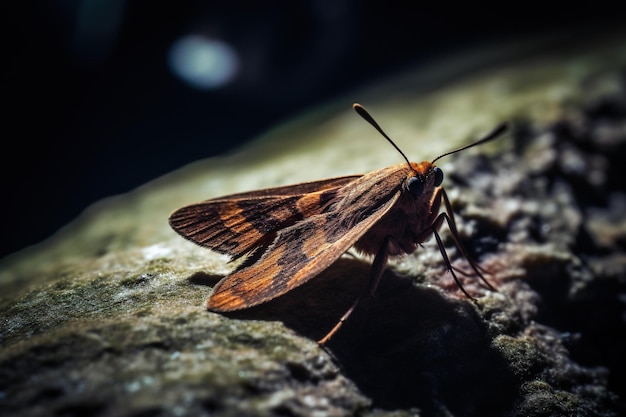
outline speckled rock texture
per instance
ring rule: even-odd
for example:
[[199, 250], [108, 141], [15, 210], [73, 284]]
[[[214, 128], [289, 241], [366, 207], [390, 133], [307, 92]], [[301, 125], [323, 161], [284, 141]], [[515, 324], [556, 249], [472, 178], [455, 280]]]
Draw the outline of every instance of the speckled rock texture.
[[[212, 286], [233, 268], [226, 257], [198, 247], [176, 235], [167, 224], [168, 213], [180, 206], [229, 193], [374, 170], [399, 162], [400, 155], [349, 109], [351, 101], [334, 104], [272, 131], [233, 155], [192, 164], [129, 193], [97, 203], [51, 239], [0, 261], [0, 416], [292, 416], [620, 416], [626, 411], [626, 139], [626, 38], [610, 37], [587, 42], [561, 42], [559, 47], [537, 49], [526, 43], [506, 47], [508, 56], [496, 50], [476, 70], [431, 82], [440, 69], [468, 59], [463, 56], [361, 93], [348, 100], [361, 101], [412, 160], [431, 159], [484, 133], [505, 119], [513, 122], [513, 130], [497, 142], [445, 158], [438, 163], [445, 173], [444, 184], [456, 214], [460, 235], [471, 256], [480, 263], [497, 292], [481, 287], [455, 248], [445, 227], [441, 230], [448, 252], [465, 288], [479, 301], [473, 304], [456, 287], [434, 242], [428, 241], [415, 254], [391, 260], [375, 297], [366, 307], [358, 308], [324, 350], [315, 344], [336, 322], [367, 283], [371, 260], [351, 252], [315, 279], [280, 298], [239, 314], [222, 315], [209, 312], [203, 306]], [[509, 56], [513, 48], [526, 53]]]

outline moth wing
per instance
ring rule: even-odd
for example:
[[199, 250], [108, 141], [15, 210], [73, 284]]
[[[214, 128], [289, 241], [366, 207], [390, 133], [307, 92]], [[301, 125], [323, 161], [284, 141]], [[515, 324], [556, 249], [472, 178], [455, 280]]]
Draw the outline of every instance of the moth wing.
[[240, 200], [261, 197], [297, 196], [304, 194], [322, 191], [343, 186], [361, 177], [363, 175], [351, 175], [320, 180], [282, 186], [268, 188], [234, 194], [206, 201]]
[[345, 213], [334, 211], [312, 216], [278, 232], [274, 241], [257, 261], [234, 272], [220, 281], [214, 288], [206, 306], [211, 310], [218, 312], [232, 311], [246, 308], [263, 303], [281, 295], [306, 282], [331, 265], [392, 208], [400, 196], [399, 191], [362, 219], [346, 218]]
[[235, 194], [186, 206], [175, 211], [169, 216], [169, 222], [172, 228], [183, 237], [200, 245], [231, 256], [236, 259], [254, 250], [268, 246], [274, 239], [278, 231], [312, 215], [321, 213], [327, 201], [332, 200], [338, 189], [361, 176], [347, 176], [325, 180]]

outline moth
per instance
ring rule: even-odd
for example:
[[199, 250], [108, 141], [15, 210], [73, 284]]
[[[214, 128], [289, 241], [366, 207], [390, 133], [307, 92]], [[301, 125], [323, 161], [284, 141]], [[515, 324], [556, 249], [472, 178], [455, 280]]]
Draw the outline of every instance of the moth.
[[440, 155], [431, 161], [411, 162], [360, 104], [354, 103], [353, 109], [369, 123], [398, 151], [405, 161], [398, 164], [362, 175], [352, 175], [229, 195], [182, 207], [170, 215], [169, 224], [181, 236], [197, 244], [230, 256], [232, 260], [243, 258], [242, 264], [216, 284], [206, 303], [210, 311], [222, 313], [244, 309], [264, 303], [288, 292], [314, 278], [352, 247], [365, 254], [374, 256], [371, 269], [367, 294], [358, 295], [350, 308], [318, 343], [323, 346], [347, 319], [363, 296], [373, 296], [390, 257], [413, 253], [422, 242], [433, 234], [447, 267], [458, 286], [469, 299], [474, 300], [461, 284], [449, 259], [438, 231], [444, 222], [448, 225], [454, 243], [475, 273], [489, 288], [494, 289], [485, 278], [481, 269], [469, 256], [461, 244], [450, 202], [442, 186], [444, 172], [434, 164], [441, 158], [490, 141], [501, 135], [508, 127], [505, 122], [484, 137], [470, 144]]

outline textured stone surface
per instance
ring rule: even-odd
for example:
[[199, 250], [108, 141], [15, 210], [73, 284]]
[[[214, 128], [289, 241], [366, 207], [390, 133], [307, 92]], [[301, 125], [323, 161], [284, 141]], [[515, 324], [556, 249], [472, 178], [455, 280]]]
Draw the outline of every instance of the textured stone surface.
[[[232, 156], [197, 162], [128, 194], [100, 202], [53, 238], [0, 263], [0, 414], [16, 416], [37, 415], [167, 416], [171, 415], [410, 416], [417, 415], [616, 416], [625, 411], [626, 194], [626, 51], [623, 40], [612, 38], [549, 51], [514, 60], [510, 58], [451, 81], [426, 84], [438, 70], [417, 73], [358, 96], [411, 160], [431, 159], [507, 119], [514, 122], [514, 131], [501, 141], [439, 161], [466, 247], [485, 269], [498, 292], [486, 291], [472, 276], [462, 277], [465, 288], [480, 299], [476, 304], [466, 299], [446, 272], [436, 246], [430, 241], [413, 255], [393, 260], [374, 300], [357, 311], [323, 351], [314, 342], [334, 325], [367, 281], [370, 260], [348, 255], [308, 284], [261, 307], [229, 317], [207, 312], [202, 305], [212, 286], [231, 269], [226, 258], [186, 242], [167, 227], [167, 216], [173, 209], [192, 202], [244, 190], [369, 171], [399, 162], [397, 153], [342, 102], [275, 130]], [[456, 269], [468, 270], [444, 234]]]

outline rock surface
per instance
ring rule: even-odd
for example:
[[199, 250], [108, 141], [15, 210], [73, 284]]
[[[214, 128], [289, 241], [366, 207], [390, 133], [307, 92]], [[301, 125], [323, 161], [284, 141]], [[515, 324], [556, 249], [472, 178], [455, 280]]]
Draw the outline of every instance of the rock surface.
[[[349, 101], [322, 109], [272, 132], [230, 157], [200, 161], [127, 194], [100, 202], [51, 239], [1, 261], [0, 267], [0, 414], [15, 416], [233, 416], [250, 415], [273, 416], [486, 416], [616, 416], [625, 412], [626, 384], [626, 175], [626, 50], [623, 36], [582, 43], [574, 42], [516, 59], [495, 53], [484, 68], [429, 84], [451, 61], [356, 96], [412, 160], [431, 159], [508, 119], [515, 129], [501, 141], [439, 161], [465, 246], [489, 273], [488, 279], [499, 291], [487, 291], [471, 276], [461, 276], [464, 287], [480, 301], [472, 304], [455, 286], [435, 245], [429, 241], [413, 255], [393, 260], [367, 310], [359, 308], [324, 350], [314, 342], [333, 326], [366, 283], [370, 260], [347, 255], [313, 281], [266, 305], [229, 317], [205, 311], [203, 306], [211, 287], [232, 268], [225, 257], [196, 246], [177, 236], [167, 225], [168, 213], [183, 205], [235, 192], [369, 171], [399, 162], [399, 155], [349, 109]], [[468, 268], [442, 232], [455, 268]]]

